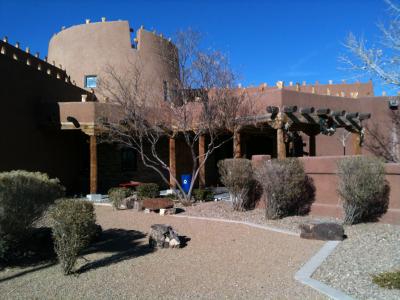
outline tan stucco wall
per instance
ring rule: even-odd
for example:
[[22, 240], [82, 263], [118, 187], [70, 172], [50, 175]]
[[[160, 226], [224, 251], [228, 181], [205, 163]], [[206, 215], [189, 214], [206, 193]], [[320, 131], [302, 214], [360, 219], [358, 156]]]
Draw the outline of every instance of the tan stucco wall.
[[169, 41], [160, 36], [141, 28], [137, 32], [136, 36], [138, 41], [136, 48], [132, 47], [133, 42], [133, 36], [131, 36], [130, 27], [128, 21], [113, 21], [109, 22], [100, 22], [77, 25], [63, 30], [53, 36], [49, 43], [48, 58], [50, 62], [55, 61], [56, 65], [62, 65], [70, 76], [72, 81], [75, 81], [78, 86], [84, 87], [84, 81], [85, 75], [96, 75], [100, 78], [105, 77], [107, 66], [112, 66], [117, 73], [121, 75], [126, 74], [139, 66], [146, 81], [151, 82], [152, 87], [162, 92], [162, 84], [164, 80], [171, 82], [177, 80], [179, 76], [176, 47]]

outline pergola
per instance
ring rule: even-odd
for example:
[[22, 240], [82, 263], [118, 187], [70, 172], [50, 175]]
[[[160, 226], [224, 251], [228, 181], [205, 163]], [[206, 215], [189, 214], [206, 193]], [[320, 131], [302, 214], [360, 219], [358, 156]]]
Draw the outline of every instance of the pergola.
[[250, 116], [239, 118], [238, 121], [242, 127], [236, 135], [234, 146], [235, 157], [240, 157], [240, 131], [250, 127], [267, 126], [277, 131], [276, 137], [277, 153], [277, 158], [282, 159], [286, 157], [286, 149], [284, 136], [289, 132], [303, 132], [309, 136], [309, 148], [310, 156], [315, 156], [316, 152], [316, 145], [315, 138], [317, 134], [333, 135], [338, 128], [343, 128], [355, 135], [355, 154], [361, 154], [361, 147], [363, 142], [364, 132], [362, 121], [369, 119], [372, 114], [366, 113], [339, 111], [335, 111], [328, 108], [322, 108], [316, 109], [313, 107], [305, 107], [298, 109], [298, 106], [284, 106], [281, 108], [274, 106], [267, 106], [265, 115]]

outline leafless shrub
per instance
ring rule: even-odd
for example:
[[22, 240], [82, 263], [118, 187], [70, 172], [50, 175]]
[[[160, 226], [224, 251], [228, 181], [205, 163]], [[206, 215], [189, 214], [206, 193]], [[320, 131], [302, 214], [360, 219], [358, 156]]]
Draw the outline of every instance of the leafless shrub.
[[266, 219], [277, 219], [292, 215], [302, 215], [307, 214], [310, 210], [312, 203], [315, 199], [315, 188], [312, 179], [306, 175], [302, 164], [297, 158], [289, 158], [282, 160], [273, 160], [265, 162], [263, 166], [256, 171], [256, 177], [262, 186], [266, 195]]
[[252, 186], [253, 176], [251, 161], [246, 159], [234, 158], [236, 159], [227, 159], [219, 161], [218, 165], [220, 176], [221, 181], [225, 186], [228, 189], [234, 210], [241, 211], [245, 210], [246, 206], [248, 205], [249, 199], [249, 192]]
[[379, 159], [372, 157], [353, 157], [338, 161], [338, 167], [339, 183], [338, 192], [343, 202], [343, 206], [345, 214], [344, 224], [356, 224], [362, 222], [375, 221], [386, 212], [388, 208], [390, 188], [385, 178], [385, 174], [384, 163]]

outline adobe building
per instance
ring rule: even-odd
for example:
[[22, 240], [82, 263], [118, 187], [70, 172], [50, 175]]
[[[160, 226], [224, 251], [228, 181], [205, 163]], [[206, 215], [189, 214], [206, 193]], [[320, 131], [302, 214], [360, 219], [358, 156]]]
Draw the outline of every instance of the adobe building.
[[[144, 79], [153, 82], [151, 87], [161, 98], [180, 79], [176, 47], [169, 39], [141, 27], [134, 33], [127, 21], [107, 21], [103, 18], [98, 22], [89, 22], [63, 29], [51, 38], [47, 58], [41, 59], [39, 54], [31, 54], [29, 48], [21, 49], [20, 44], [11, 45], [6, 37], [0, 43], [0, 83], [0, 128], [2, 145], [7, 145], [0, 148], [0, 171], [19, 169], [46, 172], [52, 177], [58, 177], [67, 188], [67, 193], [79, 195], [105, 193], [108, 189], [126, 181], [157, 182], [164, 185], [157, 174], [145, 168], [134, 151], [118, 145], [99, 143], [96, 133], [96, 125], [99, 119], [110, 115], [115, 108], [96, 95], [99, 80], [108, 74], [109, 68], [120, 74], [134, 74], [136, 65], [140, 65]], [[245, 157], [251, 159], [257, 155], [268, 155], [272, 157], [303, 156], [310, 174], [314, 172], [316, 180], [324, 181], [323, 175], [332, 172], [332, 162], [318, 164], [306, 162], [311, 157], [341, 156], [368, 153], [363, 147], [363, 139], [369, 139], [363, 128], [368, 124], [378, 123], [391, 129], [389, 97], [375, 97], [372, 82], [312, 84], [303, 83], [289, 84], [279, 81], [276, 85], [245, 88], [250, 94], [257, 93], [256, 109], [260, 114], [244, 118], [258, 120], [260, 126], [244, 125], [232, 140], [213, 153], [201, 174], [200, 183], [207, 186], [219, 185], [217, 162], [221, 159], [232, 157]], [[164, 138], [160, 146], [162, 156], [178, 177], [190, 170], [190, 162], [183, 141]], [[337, 214], [336, 198], [332, 197], [327, 203], [320, 202], [321, 214]], [[392, 194], [400, 192], [400, 168], [392, 166], [390, 170], [395, 179]], [[400, 217], [400, 200], [396, 199], [390, 202], [394, 218]], [[339, 135], [343, 132], [350, 132], [344, 147]], [[203, 141], [198, 144], [200, 153], [205, 145]], [[329, 172], [322, 166], [329, 166]], [[293, 130], [286, 130], [289, 125]]]

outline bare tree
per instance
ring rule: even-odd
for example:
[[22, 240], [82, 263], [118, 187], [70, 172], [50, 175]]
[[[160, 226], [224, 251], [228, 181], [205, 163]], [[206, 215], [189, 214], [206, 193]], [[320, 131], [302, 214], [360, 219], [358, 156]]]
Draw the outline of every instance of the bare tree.
[[[381, 40], [375, 45], [369, 47], [364, 38], [357, 38], [354, 34], [350, 33], [345, 44], [350, 56], [341, 56], [340, 59], [346, 65], [349, 70], [354, 71], [360, 74], [369, 74], [380, 79], [385, 84], [389, 85], [397, 90], [400, 86], [400, 5], [390, 0], [385, 0], [391, 17], [387, 24], [381, 23], [378, 26], [381, 33]], [[400, 130], [399, 126], [400, 120], [400, 114], [396, 111], [388, 111], [388, 118], [392, 121], [387, 124], [378, 124], [370, 122], [366, 128], [368, 138], [365, 144], [367, 149], [376, 155], [381, 157], [390, 162], [400, 162], [399, 148]], [[393, 100], [398, 102], [398, 97], [393, 97]], [[381, 105], [387, 105], [386, 101]]]
[[335, 136], [340, 142], [342, 146], [343, 150], [343, 155], [346, 155], [346, 147], [348, 138], [351, 136], [351, 132], [344, 129], [344, 128], [340, 128], [337, 130], [337, 134]]
[[[249, 111], [248, 106], [250, 102], [246, 90], [234, 88], [236, 77], [224, 55], [217, 51], [204, 51], [199, 48], [200, 35], [192, 30], [177, 33], [176, 45], [178, 50], [171, 59], [178, 60], [180, 77], [176, 82], [168, 83], [167, 95], [159, 92], [154, 85], [154, 77], [150, 81], [144, 73], [143, 66], [137, 63], [131, 63], [126, 74], [118, 74], [114, 69], [109, 67], [105, 72], [105, 76], [99, 80], [99, 87], [100, 93], [119, 108], [119, 113], [117, 117], [104, 123], [103, 130], [105, 139], [112, 142], [120, 143], [137, 151], [145, 166], [157, 172], [165, 183], [169, 184], [171, 180], [178, 190], [177, 194], [183, 204], [188, 205], [192, 203], [192, 190], [201, 170], [212, 153], [230, 138], [221, 138], [222, 134], [232, 129], [237, 119], [240, 115]], [[192, 162], [191, 174], [192, 180], [188, 193], [185, 193], [179, 180], [170, 168], [169, 163], [163, 160], [160, 148], [160, 143], [163, 138], [177, 138], [183, 140], [187, 146]], [[206, 135], [204, 152], [198, 152], [199, 140]]]

